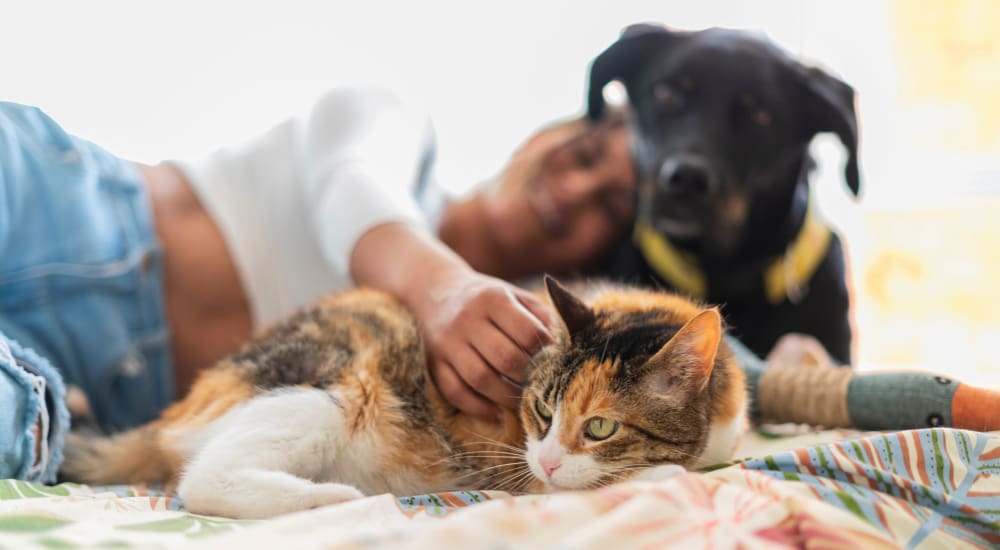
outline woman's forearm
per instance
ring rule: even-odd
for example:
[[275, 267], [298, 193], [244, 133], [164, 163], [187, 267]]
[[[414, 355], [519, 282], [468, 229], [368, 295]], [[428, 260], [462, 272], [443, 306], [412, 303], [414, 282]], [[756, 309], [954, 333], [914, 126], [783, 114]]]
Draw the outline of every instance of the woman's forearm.
[[455, 253], [421, 229], [404, 223], [393, 222], [376, 226], [361, 236], [351, 253], [350, 273], [356, 284], [379, 289], [391, 293], [412, 309], [436, 285], [440, 285], [453, 278], [467, 276], [473, 273], [470, 267]]

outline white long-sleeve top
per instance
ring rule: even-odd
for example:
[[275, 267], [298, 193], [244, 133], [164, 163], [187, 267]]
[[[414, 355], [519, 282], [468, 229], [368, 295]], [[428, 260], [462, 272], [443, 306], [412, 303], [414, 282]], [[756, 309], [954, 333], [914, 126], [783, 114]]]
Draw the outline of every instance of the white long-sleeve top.
[[359, 238], [368, 230], [383, 223], [402, 222], [426, 227], [427, 221], [414, 196], [433, 159], [433, 134], [428, 118], [385, 90], [351, 88], [334, 90], [321, 97], [306, 115], [289, 119], [264, 134], [237, 146], [221, 149], [196, 162], [172, 161], [185, 175], [221, 231], [236, 264], [251, 307], [255, 327], [261, 327], [326, 294], [354, 286], [349, 271], [349, 258]]

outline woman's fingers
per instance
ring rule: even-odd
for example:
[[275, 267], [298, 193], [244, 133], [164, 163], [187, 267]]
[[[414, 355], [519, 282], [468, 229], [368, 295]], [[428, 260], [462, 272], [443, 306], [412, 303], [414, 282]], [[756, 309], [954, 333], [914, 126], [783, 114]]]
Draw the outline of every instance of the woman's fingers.
[[474, 416], [492, 420], [496, 418], [499, 411], [496, 405], [484, 398], [467, 385], [451, 365], [443, 361], [433, 361], [429, 366], [430, 373], [436, 386], [444, 398], [450, 403], [462, 411]]
[[493, 368], [519, 384], [524, 382], [524, 371], [531, 359], [532, 355], [553, 339], [540, 316], [550, 316], [542, 303], [531, 305], [541, 311], [537, 316], [511, 291], [497, 307], [491, 308], [487, 318], [488, 324], [479, 330], [477, 338], [472, 341], [475, 348]]
[[502, 280], [463, 270], [452, 280], [437, 280], [438, 285], [425, 288], [419, 299], [412, 305], [427, 346], [431, 374], [443, 397], [460, 409], [475, 416], [496, 418], [497, 406], [514, 409], [518, 407], [525, 370], [533, 354], [553, 339], [546, 325], [553, 315], [542, 301], [530, 294]]
[[508, 409], [516, 409], [520, 398], [521, 388], [517, 385], [504, 379], [498, 370], [489, 364], [487, 360], [468, 343], [449, 356], [449, 362], [464, 382], [467, 385], [479, 395], [488, 399], [495, 404]]

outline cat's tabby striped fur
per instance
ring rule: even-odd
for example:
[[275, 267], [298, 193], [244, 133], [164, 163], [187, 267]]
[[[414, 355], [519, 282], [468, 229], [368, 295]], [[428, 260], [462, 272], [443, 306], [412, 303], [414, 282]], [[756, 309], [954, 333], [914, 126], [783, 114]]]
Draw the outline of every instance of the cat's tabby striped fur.
[[548, 295], [564, 321], [556, 340], [532, 360], [519, 413], [507, 412], [498, 425], [462, 414], [443, 400], [425, 373], [425, 353], [414, 318], [394, 299], [374, 290], [357, 290], [331, 297], [259, 335], [241, 351], [202, 374], [189, 395], [146, 426], [108, 438], [71, 437], [62, 471], [65, 477], [91, 483], [158, 482], [174, 484], [192, 512], [240, 517], [266, 517], [385, 492], [401, 495], [460, 489], [500, 489], [527, 491], [593, 487], [638, 475], [655, 479], [687, 467], [728, 460], [745, 425], [744, 378], [725, 344], [719, 314], [671, 294], [613, 286], [586, 287], [582, 300], [547, 278]]

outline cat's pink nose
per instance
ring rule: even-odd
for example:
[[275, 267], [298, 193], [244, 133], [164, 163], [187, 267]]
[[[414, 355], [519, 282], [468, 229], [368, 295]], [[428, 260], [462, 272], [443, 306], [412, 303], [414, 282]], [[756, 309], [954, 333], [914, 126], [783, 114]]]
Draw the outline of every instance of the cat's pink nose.
[[554, 471], [558, 469], [561, 465], [561, 458], [540, 457], [539, 464], [548, 476], [551, 476]]

